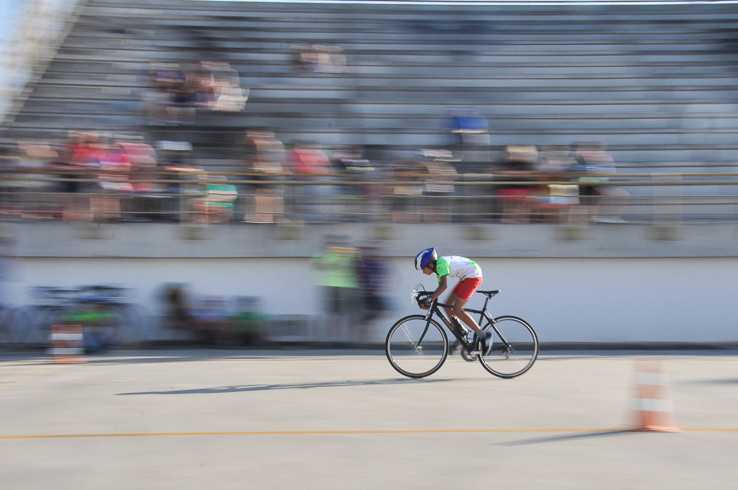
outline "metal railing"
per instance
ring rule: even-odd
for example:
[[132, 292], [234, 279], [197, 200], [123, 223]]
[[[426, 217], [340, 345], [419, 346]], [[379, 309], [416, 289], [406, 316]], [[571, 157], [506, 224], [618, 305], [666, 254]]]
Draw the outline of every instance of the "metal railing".
[[370, 177], [341, 174], [272, 174], [268, 176], [250, 173], [190, 171], [163, 171], [141, 179], [112, 171], [83, 171], [13, 170], [0, 173], [0, 221], [60, 220], [74, 222], [280, 223], [301, 222], [498, 223], [582, 223], [594, 221], [647, 223], [662, 222], [738, 222], [738, 173], [665, 173], [620, 175], [601, 181], [581, 180], [582, 176], [534, 174], [515, 180], [503, 174], [472, 174], [444, 175], [379, 173]]

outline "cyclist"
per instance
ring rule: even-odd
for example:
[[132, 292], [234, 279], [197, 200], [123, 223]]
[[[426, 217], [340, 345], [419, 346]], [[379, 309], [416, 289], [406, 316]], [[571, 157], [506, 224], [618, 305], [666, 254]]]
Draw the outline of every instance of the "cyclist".
[[492, 344], [490, 340], [491, 332], [484, 332], [473, 318], [465, 311], [464, 307], [474, 292], [481, 284], [483, 280], [482, 270], [477, 263], [470, 259], [456, 255], [438, 257], [436, 250], [432, 247], [419, 252], [415, 258], [415, 268], [427, 275], [436, 274], [438, 279], [438, 287], [425, 301], [420, 307], [427, 310], [433, 301], [437, 300], [447, 288], [448, 277], [458, 278], [459, 282], [453, 290], [445, 303], [450, 306], [444, 309], [449, 318], [456, 326], [460, 328], [459, 319], [471, 328], [479, 342], [480, 349], [486, 356]]

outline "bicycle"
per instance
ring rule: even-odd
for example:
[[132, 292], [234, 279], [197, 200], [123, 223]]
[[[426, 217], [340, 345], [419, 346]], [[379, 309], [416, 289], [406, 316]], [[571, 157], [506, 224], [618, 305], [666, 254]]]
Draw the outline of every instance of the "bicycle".
[[45, 346], [49, 343], [51, 325], [56, 323], [63, 314], [71, 310], [77, 290], [73, 288], [42, 286], [33, 286], [31, 290], [31, 295], [34, 299], [34, 303], [23, 307], [28, 313], [30, 320], [28, 327], [23, 335], [24, 342], [36, 347]]
[[7, 346], [12, 346], [23, 345], [25, 341], [23, 334], [29, 327], [31, 321], [29, 313], [23, 307], [3, 305], [0, 305], [0, 348]]
[[[526, 321], [516, 316], [506, 315], [493, 318], [487, 310], [489, 301], [502, 291], [498, 290], [479, 291], [475, 291], [485, 296], [484, 306], [480, 309], [467, 308], [466, 311], [480, 316], [478, 321], [484, 331], [492, 330], [493, 334], [489, 340], [492, 344], [489, 354], [485, 355], [480, 351], [476, 340], [469, 340], [470, 332], [458, 322], [454, 323], [443, 314], [441, 307], [450, 307], [435, 300], [425, 314], [410, 315], [400, 319], [390, 329], [385, 340], [385, 351], [388, 361], [396, 371], [405, 376], [413, 378], [421, 378], [431, 375], [440, 369], [453, 349], [449, 347], [449, 341], [444, 329], [435, 317], [439, 317], [456, 339], [462, 358], [469, 362], [479, 361], [488, 372], [501, 378], [512, 378], [522, 375], [532, 367], [537, 358], [539, 350], [538, 338], [532, 326]], [[432, 292], [424, 290], [419, 284], [411, 293], [412, 299], [420, 305]]]
[[86, 345], [98, 349], [138, 340], [146, 327], [146, 316], [139, 306], [128, 301], [126, 297], [128, 290], [124, 287], [105, 285], [88, 285], [71, 288], [65, 288], [38, 286], [33, 288], [34, 297], [38, 299], [36, 304], [30, 306], [30, 313], [33, 319], [31, 333], [28, 337], [33, 345], [47, 345], [53, 325], [64, 324], [78, 324], [82, 326]]

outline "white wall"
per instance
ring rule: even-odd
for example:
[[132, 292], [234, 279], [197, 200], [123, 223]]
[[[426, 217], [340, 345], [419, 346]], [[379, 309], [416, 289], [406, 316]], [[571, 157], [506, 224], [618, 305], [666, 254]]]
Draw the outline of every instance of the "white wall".
[[[514, 314], [525, 318], [533, 324], [542, 342], [620, 343], [642, 342], [737, 343], [738, 339], [738, 308], [734, 299], [738, 286], [738, 258], [487, 258], [478, 260], [485, 273], [484, 289], [503, 289], [492, 303], [495, 314]], [[133, 299], [157, 316], [161, 311], [158, 293], [162, 284], [168, 282], [188, 283], [195, 292], [206, 295], [226, 296], [241, 295], [262, 297], [264, 312], [273, 314], [320, 313], [319, 294], [314, 284], [314, 271], [306, 258], [189, 258], [44, 258], [23, 257], [14, 259], [4, 295], [11, 304], [24, 304], [30, 301], [28, 287], [36, 285], [71, 286], [96, 283], [119, 284], [135, 289]], [[409, 292], [420, 281], [429, 289], [434, 288], [434, 279], [414, 271], [411, 258], [389, 258], [395, 272], [388, 290], [397, 310], [383, 323], [376, 325], [373, 336], [380, 340], [394, 317], [419, 311], [410, 303]], [[471, 300], [471, 306], [478, 306], [479, 300]]]

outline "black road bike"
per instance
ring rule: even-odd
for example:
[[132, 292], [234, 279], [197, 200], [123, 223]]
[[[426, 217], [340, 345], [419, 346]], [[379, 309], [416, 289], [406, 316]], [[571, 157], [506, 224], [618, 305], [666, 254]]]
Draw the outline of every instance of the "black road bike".
[[[502, 378], [513, 378], [521, 375], [530, 369], [537, 358], [539, 350], [538, 338], [534, 330], [528, 322], [516, 316], [506, 315], [493, 318], [486, 309], [490, 299], [501, 292], [499, 290], [479, 291], [475, 291], [485, 296], [484, 306], [480, 309], [467, 308], [466, 312], [479, 315], [478, 323], [484, 331], [492, 331], [492, 336], [488, 341], [492, 342], [492, 346], [487, 356], [481, 351], [476, 338], [463, 325], [446, 317], [441, 308], [450, 306], [437, 301], [433, 302], [425, 314], [410, 315], [400, 319], [390, 329], [385, 340], [385, 350], [387, 358], [392, 367], [400, 373], [411, 378], [421, 378], [431, 375], [441, 368], [450, 353], [458, 349], [463, 359], [469, 362], [478, 360], [489, 373]], [[413, 290], [411, 297], [420, 306], [432, 292], [425, 291], [420, 284]], [[444, 324], [453, 335], [457, 342], [450, 348], [448, 336], [438, 319]]]

